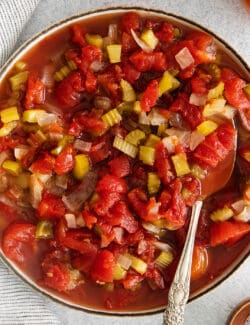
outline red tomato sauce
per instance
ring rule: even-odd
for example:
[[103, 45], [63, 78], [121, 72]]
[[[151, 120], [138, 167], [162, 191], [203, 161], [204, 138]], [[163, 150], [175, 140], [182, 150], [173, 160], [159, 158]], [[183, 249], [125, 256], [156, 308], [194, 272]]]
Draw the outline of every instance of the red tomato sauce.
[[1, 162], [0, 179], [0, 236], [3, 254], [46, 290], [78, 305], [101, 310], [141, 311], [165, 305], [168, 292], [184, 243], [192, 206], [201, 194], [201, 179], [212, 172], [219, 183], [224, 169], [216, 170], [232, 152], [236, 135], [230, 119], [236, 116], [238, 135], [237, 163], [230, 181], [226, 187], [207, 199], [202, 210], [196, 237], [192, 274], [191, 292], [196, 292], [220, 275], [240, 254], [249, 242], [250, 156], [249, 83], [241, 77], [241, 73], [228, 67], [235, 66], [216, 46], [212, 36], [205, 33], [186, 29], [166, 21], [149, 17], [140, 17], [135, 11], [115, 17], [107, 16], [98, 21], [88, 20], [83, 25], [73, 25], [41, 41], [18, 62], [0, 86], [0, 158]]

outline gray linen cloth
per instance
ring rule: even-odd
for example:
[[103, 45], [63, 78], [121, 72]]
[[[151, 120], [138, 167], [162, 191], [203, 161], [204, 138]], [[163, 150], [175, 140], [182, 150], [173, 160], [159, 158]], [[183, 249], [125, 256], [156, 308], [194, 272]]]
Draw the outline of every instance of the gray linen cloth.
[[[43, 298], [34, 292], [17, 278], [17, 276], [7, 269], [0, 261], [0, 324], [3, 325], [54, 325], [59, 325], [60, 323], [56, 316], [47, 308]], [[40, 0], [0, 0], [0, 68], [11, 53], [20, 33], [36, 6]]]

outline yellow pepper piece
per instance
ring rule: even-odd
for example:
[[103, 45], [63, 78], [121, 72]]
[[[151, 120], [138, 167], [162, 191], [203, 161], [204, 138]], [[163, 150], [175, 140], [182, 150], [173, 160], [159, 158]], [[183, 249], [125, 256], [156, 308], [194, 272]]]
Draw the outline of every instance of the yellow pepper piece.
[[53, 238], [53, 225], [50, 221], [46, 220], [43, 220], [38, 223], [36, 227], [35, 238], [40, 239], [46, 239]]
[[187, 161], [187, 157], [185, 153], [181, 153], [179, 154], [173, 155], [171, 158], [174, 165], [174, 166], [176, 173], [177, 176], [182, 176], [189, 173], [190, 172], [190, 168], [188, 163]]
[[164, 93], [168, 91], [177, 89], [180, 85], [180, 82], [171, 74], [167, 71], [165, 71], [159, 83], [159, 96], [160, 96]]
[[75, 156], [75, 164], [73, 170], [73, 174], [76, 179], [81, 180], [85, 177], [84, 176], [88, 173], [89, 169], [89, 160], [87, 156], [83, 154], [79, 154]]
[[142, 41], [148, 45], [153, 51], [157, 45], [159, 41], [157, 37], [156, 37], [154, 33], [151, 29], [147, 29], [142, 32], [140, 37]]
[[142, 130], [136, 129], [128, 133], [126, 137], [125, 136], [125, 141], [126, 141], [136, 146], [138, 146], [141, 141], [145, 139], [145, 134]]
[[132, 268], [140, 274], [142, 275], [146, 272], [147, 268], [147, 264], [141, 259], [130, 254], [126, 254], [127, 257], [132, 261], [131, 265], [131, 269]]
[[101, 36], [98, 34], [88, 34], [88, 32], [85, 36], [85, 38], [88, 44], [98, 46], [96, 47], [102, 48], [103, 44], [103, 40]]
[[109, 127], [111, 127], [116, 124], [120, 122], [122, 118], [122, 117], [119, 113], [117, 109], [116, 108], [109, 111], [105, 114], [102, 117], [103, 122]]
[[121, 138], [117, 136], [116, 135], [113, 143], [113, 147], [117, 149], [131, 157], [134, 158], [136, 157], [138, 151], [137, 147], [128, 142]]
[[218, 124], [210, 120], [208, 120], [203, 122], [197, 126], [197, 131], [204, 135], [205, 136], [209, 135], [210, 134], [216, 130], [218, 126]]
[[24, 72], [19, 72], [19, 73], [9, 78], [9, 81], [11, 85], [12, 91], [19, 90], [22, 84], [26, 83], [28, 76], [28, 71], [22, 71]]
[[25, 189], [29, 188], [30, 176], [30, 174], [26, 173], [22, 173], [18, 175], [16, 179], [17, 184], [22, 188]]
[[204, 179], [206, 175], [206, 171], [199, 166], [198, 164], [194, 164], [191, 168], [191, 174], [195, 177], [199, 179]]
[[22, 118], [23, 122], [33, 123], [37, 123], [38, 121], [39, 114], [40, 115], [46, 113], [46, 111], [41, 109], [28, 109], [30, 110], [25, 110], [23, 113], [23, 114]]
[[2, 168], [8, 172], [12, 175], [14, 176], [18, 176], [21, 172], [22, 168], [21, 169], [21, 164], [19, 162], [10, 160], [5, 160], [2, 165]]
[[122, 45], [118, 44], [111, 44], [113, 45], [108, 45], [107, 47], [107, 51], [110, 63], [119, 63], [121, 60], [121, 53]]
[[14, 121], [7, 123], [3, 125], [0, 129], [0, 137], [3, 137], [9, 135], [13, 129], [17, 126], [17, 121]]
[[248, 85], [244, 87], [244, 91], [247, 96], [250, 97], [250, 82]]
[[22, 61], [18, 61], [15, 65], [16, 68], [20, 71], [24, 70], [25, 68], [26, 70], [27, 64], [26, 63]]
[[120, 84], [122, 92], [122, 97], [123, 101], [128, 102], [132, 102], [136, 100], [136, 94], [133, 88], [129, 82], [123, 79], [120, 82]]
[[124, 269], [118, 264], [116, 264], [114, 268], [114, 275], [113, 273], [114, 280], [119, 280], [124, 279], [127, 273], [128, 272]]
[[140, 101], [135, 101], [134, 103], [133, 110], [135, 113], [140, 114], [142, 110], [141, 106]]
[[223, 207], [225, 208], [218, 209], [211, 213], [213, 214], [210, 215], [210, 219], [215, 222], [220, 222], [225, 221], [229, 219], [234, 215], [233, 210], [227, 207]]
[[159, 178], [157, 174], [158, 173], [150, 172], [148, 174], [147, 185], [148, 191], [150, 195], [155, 194], [159, 191], [160, 185], [161, 183]]
[[154, 134], [150, 134], [148, 137], [145, 145], [150, 147], [154, 147], [153, 148], [157, 145], [156, 144], [162, 139]]
[[2, 110], [1, 112], [0, 110], [1, 121], [4, 123], [8, 123], [14, 121], [16, 121], [20, 119], [18, 111], [16, 106], [14, 106]]
[[225, 113], [226, 109], [225, 104], [226, 106], [226, 100], [223, 98], [214, 98], [216, 99], [211, 99], [204, 107], [202, 113], [202, 114], [204, 117], [208, 117], [217, 114], [221, 114]]
[[155, 157], [155, 148], [147, 146], [140, 146], [139, 151], [139, 158], [144, 164], [152, 166], [154, 165]]
[[209, 90], [207, 97], [208, 100], [217, 98], [223, 95], [224, 87], [224, 82], [220, 81], [217, 86]]

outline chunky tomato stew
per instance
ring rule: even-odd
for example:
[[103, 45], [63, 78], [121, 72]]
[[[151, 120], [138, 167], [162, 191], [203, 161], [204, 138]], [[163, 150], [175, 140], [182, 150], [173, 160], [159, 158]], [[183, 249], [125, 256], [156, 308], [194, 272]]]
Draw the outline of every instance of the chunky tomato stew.
[[[107, 17], [99, 26], [92, 22], [81, 25], [76, 24], [42, 41], [16, 64], [1, 86], [0, 99], [0, 194], [2, 251], [5, 255], [41, 286], [77, 304], [98, 309], [127, 310], [145, 310], [165, 304], [168, 290], [184, 243], [192, 205], [201, 196], [201, 182], [225, 161], [234, 148], [238, 132], [237, 164], [228, 186], [205, 201], [200, 218], [193, 258], [192, 273], [192, 290], [197, 290], [217, 276], [236, 258], [249, 240], [250, 223], [250, 85], [226, 64], [212, 37], [204, 32], [184, 29], [169, 22], [140, 16], [135, 12], [129, 12], [119, 17]], [[237, 133], [232, 122], [233, 117], [236, 121]]]

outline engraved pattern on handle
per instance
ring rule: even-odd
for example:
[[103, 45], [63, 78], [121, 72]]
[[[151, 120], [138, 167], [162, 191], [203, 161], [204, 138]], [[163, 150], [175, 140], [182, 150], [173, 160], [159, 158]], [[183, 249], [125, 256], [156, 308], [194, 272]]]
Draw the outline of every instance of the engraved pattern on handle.
[[197, 227], [201, 208], [203, 203], [202, 201], [196, 201], [192, 209], [192, 213], [189, 227], [185, 243], [179, 263], [173, 281], [169, 290], [168, 299], [168, 304], [163, 316], [163, 325], [182, 325], [184, 321], [184, 314], [185, 306], [187, 302], [189, 297], [190, 285], [190, 277], [192, 261], [192, 257], [195, 237]]

